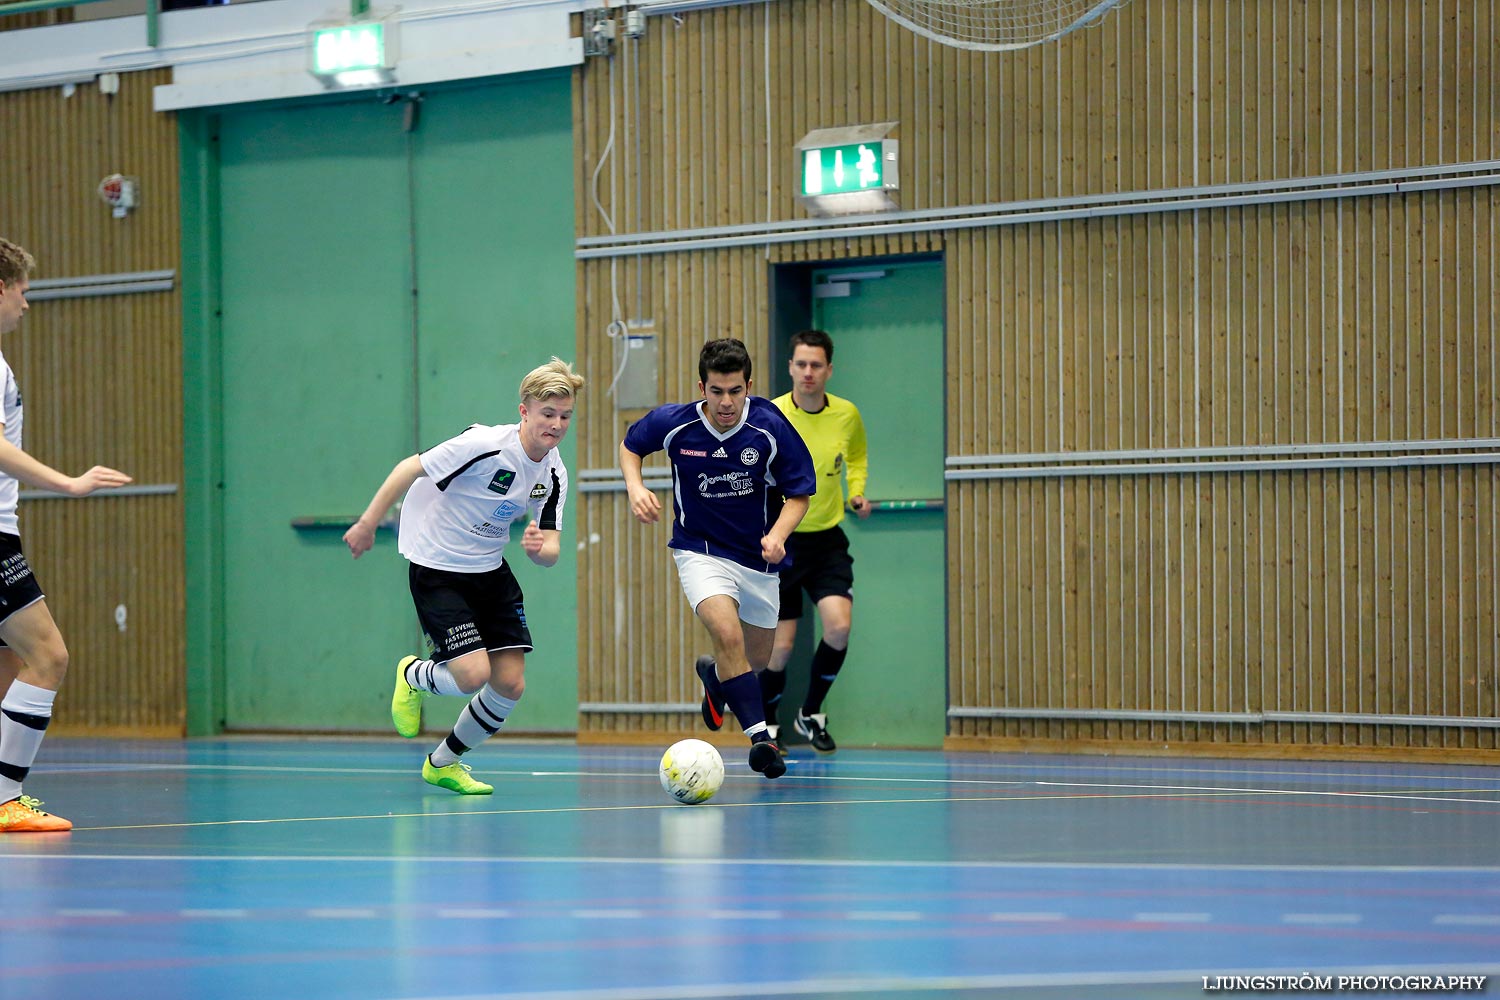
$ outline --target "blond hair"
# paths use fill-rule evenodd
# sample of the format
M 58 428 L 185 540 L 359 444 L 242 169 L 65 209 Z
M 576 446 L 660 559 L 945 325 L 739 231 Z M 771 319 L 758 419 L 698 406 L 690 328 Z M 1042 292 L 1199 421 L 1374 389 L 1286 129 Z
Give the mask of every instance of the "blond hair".
M 27 279 L 35 264 L 33 257 L 24 248 L 0 237 L 0 282 L 9 285 L 16 284 Z
M 521 401 L 535 400 L 539 402 L 558 397 L 575 397 L 585 382 L 584 377 L 574 372 L 570 364 L 554 356 L 551 361 L 532 370 L 520 383 Z

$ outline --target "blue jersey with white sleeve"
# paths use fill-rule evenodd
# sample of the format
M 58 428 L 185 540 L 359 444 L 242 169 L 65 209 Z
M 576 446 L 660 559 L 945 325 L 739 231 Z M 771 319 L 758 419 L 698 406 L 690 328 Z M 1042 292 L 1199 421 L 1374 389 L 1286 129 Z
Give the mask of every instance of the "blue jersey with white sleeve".
M 703 411 L 702 402 L 669 404 L 655 408 L 628 428 L 624 441 L 625 448 L 642 457 L 665 450 L 672 465 L 674 522 L 670 547 L 722 557 L 759 572 L 777 572 L 790 562 L 767 563 L 761 553 L 761 540 L 780 514 L 783 497 L 812 496 L 817 486 L 812 460 L 804 441 L 775 405 L 760 396 L 749 396 L 740 422 L 728 432 L 718 432 Z

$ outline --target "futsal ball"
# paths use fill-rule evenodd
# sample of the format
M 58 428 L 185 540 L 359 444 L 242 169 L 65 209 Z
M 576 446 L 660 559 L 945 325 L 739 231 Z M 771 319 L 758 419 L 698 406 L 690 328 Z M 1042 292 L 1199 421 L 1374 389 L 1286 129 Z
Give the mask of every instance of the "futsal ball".
M 724 764 L 716 747 L 700 739 L 685 739 L 674 744 L 665 751 L 660 762 L 659 775 L 662 786 L 670 796 L 685 804 L 697 804 L 709 800 L 721 787 L 724 777 Z

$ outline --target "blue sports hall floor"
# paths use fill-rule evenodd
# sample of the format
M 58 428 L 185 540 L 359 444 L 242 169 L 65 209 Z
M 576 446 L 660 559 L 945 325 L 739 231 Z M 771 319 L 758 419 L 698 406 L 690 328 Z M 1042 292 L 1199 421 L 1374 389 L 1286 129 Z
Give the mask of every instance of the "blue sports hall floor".
M 176 742 L 53 739 L 46 743 L 26 789 L 77 824 L 71 834 L 0 836 L 0 998 L 239 998 L 680 1000 L 690 998 L 1206 997 L 1203 977 L 1309 973 L 1321 976 L 1490 975 L 1484 994 L 1500 994 L 1500 769 L 1472 766 L 1018 755 L 849 750 L 822 759 L 794 749 L 786 778 L 767 783 L 729 751 L 725 787 L 707 806 L 676 805 L 658 787 L 655 750 L 499 739 L 469 756 L 477 774 L 496 784 L 493 797 L 463 797 L 423 784 L 417 771 L 428 741 L 239 738 Z M 1395 986 L 1360 989 L 1362 996 L 1437 995 Z

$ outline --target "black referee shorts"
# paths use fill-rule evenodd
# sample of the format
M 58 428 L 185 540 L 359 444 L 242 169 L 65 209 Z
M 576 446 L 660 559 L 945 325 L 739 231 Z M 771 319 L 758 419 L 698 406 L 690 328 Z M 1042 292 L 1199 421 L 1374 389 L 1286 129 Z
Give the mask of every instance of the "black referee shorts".
M 791 534 L 786 546 L 792 565 L 779 573 L 780 593 L 779 621 L 796 620 L 802 616 L 802 592 L 806 593 L 814 604 L 827 596 L 842 596 L 852 600 L 853 560 L 849 552 L 849 540 L 840 525 L 826 530 Z

